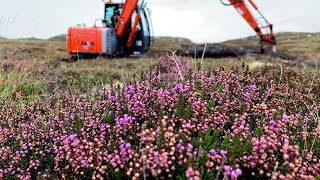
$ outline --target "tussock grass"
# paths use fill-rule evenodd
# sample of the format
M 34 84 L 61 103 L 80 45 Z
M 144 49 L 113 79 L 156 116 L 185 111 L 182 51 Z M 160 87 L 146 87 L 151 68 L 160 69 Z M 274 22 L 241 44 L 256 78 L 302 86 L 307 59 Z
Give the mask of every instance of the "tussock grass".
M 9 99 L 12 99 L 18 101 L 22 103 L 29 102 L 33 100 L 44 93 L 46 88 L 46 84 L 30 74 L 26 74 L 19 72 L 9 72 L 11 73 L 4 74 L 0 74 L 0 96 L 1 102 L 3 102 Z

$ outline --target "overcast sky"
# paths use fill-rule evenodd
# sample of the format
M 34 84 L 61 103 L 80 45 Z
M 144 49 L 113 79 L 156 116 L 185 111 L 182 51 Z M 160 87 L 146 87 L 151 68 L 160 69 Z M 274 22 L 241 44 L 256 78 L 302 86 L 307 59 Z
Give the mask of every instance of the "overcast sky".
M 152 12 L 151 15 L 153 21 L 154 33 L 157 36 L 171 36 L 186 37 L 196 42 L 217 42 L 231 39 L 244 37 L 256 34 L 232 7 L 226 7 L 221 4 L 219 0 L 146 0 Z M 61 34 L 66 34 L 67 28 L 71 25 L 75 25 L 84 22 L 88 25 L 92 25 L 95 19 L 103 17 L 103 4 L 101 0 L 19 0 L 0 0 L 0 36 L 11 38 L 30 37 L 46 38 Z M 255 0 L 260 9 L 270 22 L 273 23 L 276 32 L 290 31 L 301 32 L 320 32 L 320 12 L 319 8 L 320 4 L 320 0 Z

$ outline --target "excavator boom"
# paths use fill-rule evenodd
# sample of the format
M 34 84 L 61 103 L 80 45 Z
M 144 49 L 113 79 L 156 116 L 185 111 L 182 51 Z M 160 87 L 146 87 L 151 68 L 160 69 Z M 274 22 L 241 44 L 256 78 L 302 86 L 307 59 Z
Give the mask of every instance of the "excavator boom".
M 137 9 L 137 5 L 139 0 L 127 0 L 124 6 L 122 14 L 118 17 L 118 23 L 115 30 L 118 37 L 122 38 L 124 37 L 128 27 L 131 21 L 131 19 L 133 12 Z
M 230 4 L 228 5 L 233 5 L 234 7 L 238 12 L 254 30 L 260 38 L 261 52 L 263 53 L 272 51 L 275 52 L 276 50 L 276 39 L 273 32 L 273 25 L 269 23 L 259 10 L 257 5 L 252 1 L 254 0 L 248 0 L 248 1 L 253 8 L 260 14 L 262 19 L 266 22 L 267 25 L 261 26 L 258 21 L 250 10 L 245 0 L 229 0 Z M 266 32 L 268 33 L 263 33 Z

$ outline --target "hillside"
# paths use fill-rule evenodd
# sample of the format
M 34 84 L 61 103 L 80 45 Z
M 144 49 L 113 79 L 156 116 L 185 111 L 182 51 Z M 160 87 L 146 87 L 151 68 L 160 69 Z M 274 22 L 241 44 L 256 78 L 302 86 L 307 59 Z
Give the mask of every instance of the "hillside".
M 4 58 L 14 57 L 20 59 L 34 57 L 38 59 L 64 59 L 69 57 L 66 51 L 66 35 L 60 35 L 44 40 L 32 38 L 11 40 L 9 39 L 0 38 L 0 41 L 3 45 L 0 55 Z M 293 33 L 285 32 L 277 34 L 278 46 L 278 53 L 277 57 L 288 60 L 298 59 L 305 62 L 310 61 L 313 67 L 319 64 L 320 54 L 320 33 Z M 154 37 L 153 46 L 146 55 L 146 57 L 158 57 L 166 52 L 175 51 L 181 55 L 201 57 L 204 50 L 204 44 L 195 44 L 189 39 L 177 37 Z M 205 57 L 210 58 L 233 57 L 238 57 L 246 54 L 259 53 L 258 38 L 255 36 L 208 45 L 206 50 Z
M 289 54 L 295 56 L 303 55 L 304 56 L 312 56 L 319 59 L 320 57 L 320 33 L 310 33 L 288 32 L 276 33 L 278 51 L 282 54 Z M 175 51 L 180 50 L 191 51 L 190 54 L 194 52 L 195 47 L 203 47 L 203 45 L 195 44 L 191 40 L 172 37 L 154 37 L 154 44 L 152 49 L 151 49 L 149 54 L 158 54 L 166 51 L 170 49 Z M 214 52 L 224 49 L 226 53 L 233 53 L 229 51 L 236 51 L 241 55 L 245 54 L 245 52 L 258 52 L 259 42 L 259 38 L 256 36 L 250 36 L 250 37 L 232 40 L 213 44 L 209 44 Z
M 280 33 L 277 33 L 276 36 L 278 44 L 278 50 L 282 52 L 298 54 L 306 54 L 310 53 L 314 55 L 320 53 L 320 33 L 310 33 L 288 32 L 284 32 Z M 170 37 L 154 37 L 154 42 L 153 47 L 148 54 L 158 54 L 168 50 L 176 50 L 181 49 L 182 46 L 187 45 L 196 45 L 192 41 L 186 38 L 174 37 Z M 259 40 L 257 36 L 251 36 L 244 38 L 238 39 L 217 43 L 222 45 L 234 47 L 241 46 L 258 46 Z M 55 36 L 48 39 L 50 41 L 59 41 L 61 42 L 66 40 L 66 34 Z
M 276 34 L 277 41 L 279 50 L 285 52 L 298 53 L 296 54 L 303 53 L 301 54 L 310 53 L 320 53 L 320 32 L 316 33 L 291 32 L 282 32 Z M 168 47 L 168 49 L 177 49 L 183 45 L 192 45 L 196 44 L 190 40 L 185 38 L 165 37 L 154 37 L 154 45 L 155 49 L 164 49 L 164 47 Z M 238 39 L 217 43 L 218 44 L 236 46 L 258 46 L 259 42 L 259 38 L 256 36 L 251 36 L 244 38 Z
M 60 35 L 59 35 L 52 37 L 47 40 L 51 41 L 66 41 L 67 34 L 66 36 L 66 34 L 62 34 Z
M 276 36 L 279 50 L 284 51 L 290 53 L 302 53 L 304 54 L 309 53 L 316 54 L 320 53 L 320 33 L 309 33 L 289 32 L 284 32 L 280 33 L 277 33 Z M 239 39 L 224 42 L 226 43 L 231 44 L 237 44 L 241 45 L 246 44 L 258 44 L 259 40 L 257 36 L 250 36 L 250 37 Z

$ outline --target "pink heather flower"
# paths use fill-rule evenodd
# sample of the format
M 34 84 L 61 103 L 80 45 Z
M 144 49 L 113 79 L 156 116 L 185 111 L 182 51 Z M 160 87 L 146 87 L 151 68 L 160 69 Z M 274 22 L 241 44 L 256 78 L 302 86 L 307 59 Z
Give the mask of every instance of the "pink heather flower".
M 238 168 L 237 170 L 236 168 L 236 172 L 238 176 L 241 176 L 242 174 L 242 170 Z
M 231 174 L 231 178 L 232 180 L 236 180 L 238 176 L 237 175 L 235 171 L 232 171 Z
M 287 119 L 290 117 L 285 114 L 283 114 L 282 120 L 287 121 L 285 120 L 289 120 Z
M 131 85 L 130 85 L 126 87 L 125 90 L 127 93 L 135 93 L 135 86 Z
M 210 81 L 214 80 L 215 79 L 211 77 L 207 77 L 207 80 Z
M 184 84 L 180 83 L 178 84 L 176 84 L 176 85 L 172 90 L 173 93 L 183 92 L 187 92 L 188 91 L 188 87 L 185 87 Z
M 227 154 L 227 151 L 223 150 L 221 150 L 220 153 L 223 157 L 224 156 Z
M 135 118 L 130 116 L 126 114 L 125 114 L 123 118 L 119 118 L 118 116 L 115 120 L 117 123 L 121 124 L 132 123 L 135 119 Z
M 190 150 L 194 149 L 193 148 L 192 144 L 188 144 L 188 149 Z
M 217 153 L 216 152 L 213 148 L 212 150 L 209 151 L 211 152 L 209 152 L 211 156 L 213 156 Z
M 194 151 L 193 154 L 195 156 L 197 156 L 198 152 L 196 151 Z
M 143 103 L 140 101 L 136 100 L 135 102 L 135 106 L 140 107 L 138 106 L 143 106 Z
M 179 149 L 181 148 L 182 144 L 180 143 L 178 143 L 176 147 Z
M 177 92 L 181 90 L 182 90 L 184 85 L 181 83 L 177 84 L 176 84 L 175 88 L 172 89 L 172 92 Z
M 75 134 L 71 135 L 70 134 L 69 139 L 72 141 L 75 139 L 77 135 Z
M 108 100 L 112 101 L 113 100 L 113 96 L 110 94 L 108 94 Z
M 126 147 L 125 145 L 126 149 L 130 149 L 131 148 L 131 144 L 130 143 L 126 143 Z
M 105 130 L 106 130 L 106 125 L 104 124 L 102 124 L 101 123 L 100 128 L 102 131 Z
M 224 166 L 224 171 L 228 172 L 226 173 L 230 172 L 230 166 Z
M 26 128 L 27 126 L 28 125 L 24 123 L 20 123 L 20 127 L 22 128 Z
M 273 126 L 277 123 L 272 119 L 270 122 L 270 125 Z
M 23 150 L 27 150 L 27 148 L 26 144 L 23 144 L 22 147 Z
M 80 164 L 86 165 L 88 163 L 86 162 L 88 161 L 84 160 L 79 161 L 82 163 Z
M 68 139 L 64 139 L 66 140 L 63 140 L 63 144 L 66 145 L 70 144 L 69 143 Z
M 124 144 L 122 144 L 118 147 L 121 149 L 124 149 Z
M 297 114 L 296 116 L 297 118 L 301 118 L 301 114 Z
M 75 139 L 72 143 L 71 145 L 74 147 L 78 146 L 80 142 L 78 139 Z
M 286 138 L 284 141 L 284 145 L 289 145 L 289 140 Z
M 194 171 L 192 167 L 189 167 L 186 172 L 186 177 L 192 177 L 194 175 Z
M 250 93 L 245 93 L 244 96 L 245 101 L 246 100 L 250 100 L 252 98 L 252 94 Z
M 236 170 L 231 172 L 231 179 L 234 180 L 238 179 L 238 177 L 242 175 L 242 170 L 240 170 L 239 168 L 237 169 Z
M 257 89 L 256 85 L 252 85 L 248 87 L 250 91 L 255 92 Z

